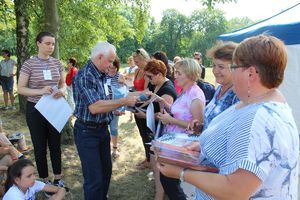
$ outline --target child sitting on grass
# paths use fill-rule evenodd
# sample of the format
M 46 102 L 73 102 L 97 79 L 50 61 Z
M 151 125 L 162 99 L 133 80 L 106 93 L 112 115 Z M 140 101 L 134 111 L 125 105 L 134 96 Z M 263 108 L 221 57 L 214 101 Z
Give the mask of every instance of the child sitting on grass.
M 35 169 L 33 164 L 30 160 L 26 159 L 21 159 L 16 162 L 8 168 L 7 175 L 7 179 L 5 185 L 5 190 L 6 192 L 2 200 L 35 200 L 35 194 L 40 191 L 55 193 L 48 200 L 63 200 L 66 192 L 65 188 L 61 188 L 53 185 L 48 185 L 40 181 L 37 181 L 35 175 Z

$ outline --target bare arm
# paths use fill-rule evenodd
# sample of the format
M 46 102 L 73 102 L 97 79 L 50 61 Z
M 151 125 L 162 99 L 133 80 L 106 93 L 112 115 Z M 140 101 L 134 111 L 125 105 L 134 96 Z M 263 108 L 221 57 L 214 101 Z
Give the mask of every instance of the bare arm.
M 50 185 L 46 184 L 43 189 L 43 191 L 48 192 L 55 193 L 54 195 L 49 198 L 49 200 L 60 200 L 64 198 L 66 192 L 64 188 L 56 187 L 58 186 Z
M 187 128 L 190 122 L 185 120 L 177 119 L 171 116 L 167 113 L 166 112 L 162 114 L 157 115 L 159 116 L 157 117 L 165 124 L 174 124 L 183 128 Z M 198 119 L 196 120 L 201 120 L 202 123 L 203 121 L 203 110 L 204 108 L 200 100 L 201 99 L 194 99 L 191 104 L 190 111 L 192 114 L 193 118 L 192 120 Z
M 189 183 L 190 183 L 200 189 L 204 192 L 212 196 L 217 199 L 234 199 L 245 200 L 250 198 L 251 196 L 257 189 L 261 184 L 260 180 L 257 176 L 250 172 L 242 169 L 239 169 L 233 173 L 229 175 L 224 175 L 213 173 L 198 171 L 190 170 L 186 170 L 184 174 L 184 180 Z M 158 165 L 159 170 L 165 175 L 169 177 L 175 178 L 179 178 L 182 168 L 176 166 L 163 163 Z
M 88 106 L 89 110 L 92 114 L 105 113 L 112 111 L 122 106 L 128 105 L 129 106 L 134 106 L 136 102 L 137 98 L 137 97 L 132 96 L 134 97 L 119 98 L 121 99 L 111 100 L 99 100 L 96 102 Z
M 59 91 L 53 95 L 55 97 L 53 98 L 58 98 L 64 96 L 65 96 L 66 87 L 65 80 L 64 72 L 63 70 L 60 74 L 60 78 L 61 77 L 59 81 L 58 86 Z
M 19 79 L 18 82 L 18 93 L 25 96 L 37 96 L 47 94 L 51 94 L 52 90 L 52 87 L 50 86 L 45 86 L 44 88 L 40 89 L 32 89 L 28 87 L 29 76 L 23 73 L 20 73 Z

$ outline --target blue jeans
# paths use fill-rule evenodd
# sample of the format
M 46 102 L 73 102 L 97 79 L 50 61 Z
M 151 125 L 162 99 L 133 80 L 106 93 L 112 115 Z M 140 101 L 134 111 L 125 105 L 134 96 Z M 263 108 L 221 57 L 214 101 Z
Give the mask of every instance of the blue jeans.
M 106 200 L 110 182 L 112 171 L 112 166 L 110 148 L 110 136 L 108 130 L 108 125 L 99 125 L 84 123 L 82 121 L 76 120 L 74 127 L 74 135 L 75 141 L 81 162 L 84 179 L 84 185 L 83 185 L 85 200 Z
M 113 115 L 113 119 L 110 123 L 109 126 L 110 130 L 110 134 L 113 136 L 118 136 L 118 128 L 119 116 Z

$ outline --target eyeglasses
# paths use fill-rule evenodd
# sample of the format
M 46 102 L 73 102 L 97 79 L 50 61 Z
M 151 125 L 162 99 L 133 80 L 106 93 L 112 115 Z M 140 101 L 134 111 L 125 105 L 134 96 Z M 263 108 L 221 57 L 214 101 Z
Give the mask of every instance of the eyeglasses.
M 146 57 L 140 49 L 137 49 L 136 52 L 136 54 L 138 54 L 145 58 L 146 58 Z
M 244 68 L 244 66 L 242 65 L 233 64 L 229 64 L 230 69 L 233 70 L 239 68 Z
M 158 74 L 154 75 L 149 75 L 145 74 L 146 77 L 150 80 L 152 80 L 154 76 L 156 76 Z

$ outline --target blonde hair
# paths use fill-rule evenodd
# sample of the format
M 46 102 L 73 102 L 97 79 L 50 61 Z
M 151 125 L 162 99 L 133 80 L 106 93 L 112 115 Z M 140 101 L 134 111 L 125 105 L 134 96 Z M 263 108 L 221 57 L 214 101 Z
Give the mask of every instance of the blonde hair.
M 200 75 L 202 71 L 202 70 L 198 62 L 193 59 L 184 59 L 177 62 L 174 67 L 176 70 L 180 69 L 186 74 L 189 79 L 196 82 L 197 81 L 200 79 Z
M 141 59 L 142 60 L 146 60 L 146 61 L 150 60 L 150 57 L 146 50 L 142 48 L 137 49 L 135 52 L 133 52 L 132 56 L 135 57 L 137 57 Z

